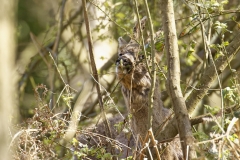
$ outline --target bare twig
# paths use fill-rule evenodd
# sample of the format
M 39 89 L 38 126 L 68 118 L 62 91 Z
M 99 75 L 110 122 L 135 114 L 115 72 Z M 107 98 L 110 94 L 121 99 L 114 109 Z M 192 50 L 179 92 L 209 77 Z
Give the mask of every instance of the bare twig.
M 152 157 L 149 148 L 150 141 L 152 143 L 151 148 L 153 145 L 154 151 L 155 149 L 157 159 L 160 160 L 161 160 L 161 159 L 158 148 L 157 149 L 157 144 L 153 133 L 152 130 L 148 130 L 148 131 L 143 142 L 142 143 L 143 148 L 141 150 L 139 158 L 140 159 L 142 160 L 144 155 L 145 155 L 145 149 L 147 148 L 149 152 L 151 159 Z
M 32 41 L 33 41 L 33 43 L 41 57 L 47 66 L 49 70 L 50 66 L 50 65 L 46 58 L 44 53 L 43 52 L 41 47 L 34 34 L 30 32 L 30 36 Z
M 79 16 L 82 11 L 82 7 L 81 6 L 76 10 L 78 11 L 74 11 L 76 12 L 68 19 L 67 24 L 63 25 L 62 29 L 62 33 L 71 23 L 72 25 L 73 20 L 74 20 Z
M 149 100 L 150 104 L 148 110 L 149 108 L 148 115 L 148 129 L 151 129 L 152 127 L 152 121 L 153 119 L 152 114 L 154 99 L 154 93 L 156 82 L 156 71 L 155 66 L 156 60 L 155 53 L 154 36 L 153 26 L 151 17 L 150 12 L 148 6 L 147 0 L 144 0 L 144 5 L 147 12 L 147 15 L 150 28 L 151 47 L 151 57 L 152 65 L 152 69 L 150 74 L 152 74 L 151 84 L 151 88 L 149 96 Z
M 91 35 L 90 26 L 88 16 L 86 5 L 86 0 L 82 0 L 84 16 L 86 28 L 88 41 L 89 57 L 90 55 L 91 66 L 93 74 L 95 81 L 99 82 L 98 73 L 97 75 L 97 70 L 94 57 L 93 50 L 92 36 Z M 96 87 L 98 95 L 99 104 L 104 121 L 104 126 L 106 131 L 106 135 L 111 138 L 112 138 L 112 136 L 110 126 L 106 116 L 106 114 L 104 110 L 103 101 L 100 89 L 100 87 L 99 83 L 96 83 Z M 114 153 L 113 149 L 112 148 L 112 153 Z
M 58 30 L 57 34 L 53 48 L 53 50 L 52 50 L 54 55 L 57 54 L 55 55 L 59 54 L 57 53 L 60 41 L 62 31 L 63 23 L 63 19 L 64 11 L 66 0 L 62 0 L 62 6 L 61 8 L 59 17 Z M 55 56 L 54 58 L 56 58 Z
M 197 91 L 193 90 L 193 91 L 186 100 L 189 113 L 191 113 L 194 111 L 195 107 L 199 101 L 203 98 L 211 86 L 211 85 L 217 76 L 216 71 L 217 69 L 217 73 L 220 74 L 222 73 L 227 66 L 228 64 L 238 52 L 240 49 L 240 32 L 238 32 L 238 33 L 233 40 L 226 49 L 226 52 L 227 54 L 220 57 L 213 63 L 207 67 L 203 75 L 199 81 L 198 85 L 195 87 L 202 89 Z M 216 68 L 214 66 L 215 64 Z
M 226 134 L 227 138 L 227 140 L 232 148 L 234 154 L 237 159 L 239 159 L 240 157 L 238 153 L 235 148 L 236 148 L 235 144 L 231 141 L 233 140 L 230 140 L 229 133 L 230 135 L 230 132 L 235 124 L 239 119 L 235 117 L 233 117 L 233 118 L 228 126 Z
M 90 132 L 86 130 L 82 130 L 79 132 L 78 130 L 78 133 L 82 133 L 88 135 L 92 134 L 92 135 L 103 138 L 109 140 L 109 141 L 119 145 L 126 148 L 130 150 L 131 150 L 133 149 L 128 146 L 122 143 L 117 140 L 107 137 L 109 136 L 104 136 L 104 135 L 92 132 Z M 138 150 L 137 153 L 139 153 Z
M 222 119 L 221 117 L 222 124 L 222 129 L 224 126 L 224 108 L 223 97 L 222 86 L 219 75 L 218 74 L 214 60 L 211 52 L 210 45 L 210 26 L 209 29 L 209 34 L 207 38 L 206 32 L 207 33 L 204 26 L 203 21 L 202 23 L 201 9 L 200 7 L 196 7 L 199 9 L 199 19 L 198 19 L 200 23 L 202 35 L 203 41 L 205 52 L 205 66 L 208 62 L 208 57 L 210 58 L 211 62 L 212 63 L 216 73 L 217 77 L 218 84 L 220 89 L 221 106 L 221 110 L 222 112 L 221 111 Z M 208 15 L 210 23 L 209 21 L 210 24 L 211 22 L 211 18 L 209 14 Z M 204 7 L 207 12 L 207 8 Z M 223 149 L 221 153 L 222 155 L 223 153 Z
M 235 117 L 231 120 L 230 124 L 229 124 L 226 132 L 223 132 L 223 134 L 215 138 L 208 140 L 196 143 L 197 145 L 204 144 L 211 142 L 218 141 L 216 140 L 222 139 L 219 149 L 219 159 L 221 159 L 222 155 L 222 151 L 220 151 L 224 148 L 222 148 L 225 143 L 226 139 L 232 148 L 233 152 L 233 153 L 235 156 L 235 158 L 239 159 L 239 155 L 235 147 L 237 147 L 233 145 L 235 145 L 229 138 L 230 131 L 231 131 L 234 125 L 238 120 L 239 119 Z
M 134 0 L 135 4 L 134 2 L 135 6 L 135 8 L 138 22 L 140 34 L 141 39 L 140 42 L 141 40 L 140 44 L 142 45 L 144 53 L 144 55 L 146 59 L 145 58 L 146 62 L 145 60 L 147 68 L 147 69 L 151 77 L 152 77 L 150 70 L 150 69 L 147 58 L 147 54 L 146 50 L 145 43 L 143 36 L 142 25 L 141 27 L 140 17 L 138 9 L 138 5 L 137 0 Z
M 110 93 L 109 94 L 105 87 L 100 84 L 94 77 L 94 76 L 91 75 L 93 79 L 97 84 L 98 82 L 99 87 L 100 85 L 102 89 L 103 88 L 106 94 L 106 98 L 107 96 L 111 102 L 112 104 L 113 102 L 114 107 L 116 110 L 120 115 L 123 119 L 124 119 L 123 115 L 121 113 L 118 109 L 115 103 L 114 104 L 114 100 L 111 98 Z
M 56 105 L 60 99 L 60 98 L 65 90 L 66 90 L 66 91 L 70 96 L 71 92 L 70 94 L 70 89 L 74 90 L 76 93 L 76 90 L 71 87 L 70 86 L 70 85 L 66 83 L 59 69 L 55 60 L 54 59 L 54 58 L 50 52 L 49 55 L 51 57 L 55 67 L 56 67 L 56 69 L 59 74 L 59 76 L 64 84 L 65 85 L 63 89 L 58 97 L 58 98 L 55 105 L 49 108 L 52 110 L 56 107 Z M 69 109 L 71 109 L 70 106 L 69 107 L 68 105 Z
M 157 157 L 158 160 L 162 160 L 161 159 L 158 148 L 157 149 L 157 144 L 153 133 L 152 130 L 149 130 L 148 133 L 150 137 L 153 144 L 153 146 L 155 150 Z
M 60 70 L 59 70 L 56 62 L 54 58 L 51 53 L 52 52 L 49 52 L 49 56 L 52 58 L 54 65 L 56 68 L 62 81 L 66 86 L 67 84 L 61 74 Z
M 56 59 L 57 61 L 58 49 L 59 45 L 61 36 L 62 30 L 63 17 L 64 11 L 66 0 L 62 0 L 62 5 L 60 13 L 60 17 L 58 25 L 58 32 L 56 37 L 55 42 L 53 46 L 52 53 L 55 61 Z M 53 97 L 54 98 L 55 82 L 55 77 L 56 71 L 53 67 L 52 69 L 52 73 L 49 73 L 50 77 L 50 88 L 52 92 L 50 96 L 50 106 L 48 106 L 52 109 L 54 105 L 54 101 Z
M 82 115 L 82 110 L 84 107 L 85 102 L 86 102 L 88 97 L 91 93 L 89 88 L 88 88 L 90 81 L 87 81 L 84 85 L 81 93 L 78 99 L 79 102 L 75 104 L 73 111 L 71 115 L 71 122 L 70 120 L 68 128 L 64 136 L 64 138 L 63 140 L 65 141 L 64 144 L 71 141 L 77 131 L 78 124 Z
M 148 131 L 147 133 L 144 140 L 142 142 L 143 149 L 142 147 L 141 150 L 140 154 L 139 159 L 142 160 L 145 154 L 145 150 L 146 148 L 145 143 L 146 145 L 149 139 L 149 136 Z
M 217 77 L 218 84 L 220 89 L 221 106 L 222 114 L 221 114 L 222 116 L 222 127 L 225 127 L 223 126 L 224 124 L 224 106 L 223 99 L 222 86 L 219 75 L 218 74 L 216 66 L 213 58 L 212 55 L 210 47 L 210 35 L 206 36 L 208 35 L 204 34 L 207 33 L 203 23 L 202 20 L 201 14 L 201 10 L 199 7 L 199 18 L 200 16 L 199 20 L 201 28 L 202 35 L 204 46 L 206 56 L 205 61 L 206 61 L 205 63 L 207 64 L 208 57 L 210 58 L 211 62 L 212 63 L 216 73 Z M 209 14 L 208 15 L 210 22 L 211 20 L 211 18 Z M 207 11 L 207 8 L 204 9 Z M 210 34 L 210 31 L 208 33 Z M 210 30 L 210 26 L 209 29 Z
M 128 34 L 129 34 L 129 32 L 115 21 L 108 15 L 110 14 L 108 14 L 95 3 L 91 0 L 87 0 L 96 7 L 105 14 L 106 17 L 112 22 L 116 25 L 123 30 Z
M 190 113 L 194 111 L 195 107 L 202 98 L 206 95 L 212 84 L 216 78 L 216 73 L 212 63 L 206 69 L 199 81 L 198 85 L 194 88 L 198 88 L 201 90 L 193 90 L 192 92 L 187 99 L 186 102 L 187 107 Z M 226 48 L 226 53 L 228 53 L 228 55 L 224 55 L 218 58 L 215 62 L 216 68 L 218 72 L 218 74 L 222 73 L 228 64 L 239 51 L 240 49 L 240 32 L 238 32 L 234 39 L 232 41 Z M 166 125 L 165 130 L 162 130 L 156 138 L 157 140 L 161 141 L 165 139 L 168 139 L 172 137 L 175 137 L 178 133 L 176 125 L 176 119 L 174 118 L 172 119 L 171 119 L 169 123 Z

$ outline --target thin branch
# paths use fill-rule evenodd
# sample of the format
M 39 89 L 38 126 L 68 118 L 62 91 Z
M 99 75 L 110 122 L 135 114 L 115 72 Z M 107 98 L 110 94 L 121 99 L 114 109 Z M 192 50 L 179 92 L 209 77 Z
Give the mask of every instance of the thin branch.
M 58 32 L 56 37 L 55 42 L 53 46 L 52 52 L 54 60 L 57 60 L 58 50 L 59 45 L 61 36 L 62 30 L 63 19 L 64 11 L 66 0 L 62 0 L 62 5 L 60 13 L 60 17 L 58 25 Z M 50 88 L 52 92 L 50 96 L 50 106 L 48 106 L 52 109 L 54 105 L 54 93 L 53 95 L 55 88 L 55 77 L 56 71 L 53 67 L 52 72 L 53 73 L 49 73 L 50 75 Z
M 55 41 L 52 52 L 53 52 L 54 56 L 55 54 L 57 55 L 59 45 L 61 37 L 62 30 L 63 24 L 63 20 L 64 10 L 66 2 L 66 0 L 62 0 L 62 6 L 60 12 L 59 18 L 58 29 L 57 35 Z M 54 58 L 56 58 L 55 56 Z
M 150 137 L 153 144 L 153 146 L 155 150 L 157 157 L 158 160 L 162 160 L 161 159 L 158 148 L 157 149 L 157 145 L 153 132 L 150 130 L 149 129 L 148 133 Z
M 154 36 L 153 26 L 151 17 L 148 5 L 147 0 L 144 0 L 144 5 L 147 12 L 147 14 L 150 30 L 151 46 L 151 57 L 152 65 L 152 69 L 150 74 L 152 75 L 151 82 L 151 88 L 149 96 L 149 100 L 150 104 L 148 110 L 149 108 L 148 115 L 148 129 L 152 130 L 152 121 L 153 119 L 152 114 L 154 99 L 154 93 L 156 82 L 156 71 L 155 66 L 156 60 L 155 53 Z
M 61 74 L 60 70 L 59 70 L 56 62 L 54 58 L 55 57 L 53 57 L 51 52 L 49 52 L 49 56 L 52 58 L 55 68 L 56 66 L 56 70 L 57 70 L 62 81 L 66 86 L 67 84 Z
M 130 150 L 131 150 L 133 149 L 123 143 L 119 142 L 120 141 L 107 137 L 109 136 L 104 136 L 104 135 L 93 132 L 91 132 L 86 130 L 82 130 L 77 132 L 83 134 L 87 135 L 91 135 L 92 133 L 93 136 L 100 137 L 106 139 L 111 142 L 117 144 L 115 145 L 119 145 Z M 140 153 L 138 151 L 135 152 Z
M 92 70 L 95 81 L 99 82 L 99 79 L 96 66 L 93 52 L 93 48 L 92 37 L 90 27 L 88 15 L 87 10 L 86 4 L 86 0 L 82 0 L 84 16 L 86 28 L 88 41 L 88 46 L 90 59 L 91 65 Z M 100 89 L 100 87 L 99 83 L 96 83 L 96 87 L 98 95 L 99 104 L 101 111 L 101 113 L 103 117 L 105 130 L 108 137 L 112 138 L 112 135 L 109 123 L 107 119 L 103 104 L 103 101 Z M 113 149 L 112 148 L 112 153 L 114 153 Z
M 205 71 L 200 79 L 198 85 L 194 88 L 198 88 L 201 90 L 193 90 L 193 91 L 189 96 L 186 101 L 186 103 L 189 113 L 191 113 L 194 111 L 195 107 L 200 101 L 206 95 L 212 84 L 216 78 L 216 73 L 212 63 L 205 70 Z M 226 47 L 226 51 L 227 55 L 224 55 L 218 58 L 215 62 L 216 68 L 218 72 L 218 74 L 222 73 L 227 66 L 228 64 L 240 50 L 240 32 L 239 30 L 237 34 L 230 44 Z M 174 117 L 159 134 L 156 138 L 157 140 L 161 141 L 174 137 L 178 134 L 176 122 L 176 118 Z
M 84 104 L 86 103 L 88 97 L 91 93 L 89 88 L 88 86 L 90 85 L 90 81 L 86 81 L 88 82 L 85 82 L 81 91 L 82 91 L 80 95 L 78 97 L 77 104 L 76 102 L 73 108 L 73 111 L 71 115 L 71 119 L 69 123 L 68 129 L 67 129 L 63 139 L 64 143 L 62 144 L 65 144 L 71 141 L 75 134 L 76 134 L 79 122 L 82 115 L 82 109 L 84 108 Z
M 67 24 L 65 24 L 62 28 L 62 33 L 71 23 L 72 25 L 73 20 L 74 20 L 79 16 L 82 11 L 82 7 L 79 7 L 77 11 L 75 11 L 75 13 L 68 19 Z
M 211 18 L 219 17 L 220 16 L 229 14 L 240 13 L 240 12 L 239 10 L 231 11 L 227 10 L 225 11 L 221 11 L 221 12 L 217 14 L 213 14 L 208 17 L 202 19 L 202 21 L 203 23 L 210 19 Z M 187 36 L 191 35 L 191 34 L 195 28 L 199 26 L 200 24 L 200 22 L 197 23 L 197 24 L 191 27 L 193 29 L 191 29 L 186 33 L 182 35 L 179 36 L 179 39 L 184 37 Z M 180 20 L 188 18 L 194 16 L 192 15 L 184 18 L 178 19 L 176 20 Z M 200 13 L 203 14 L 209 14 L 207 13 Z M 230 26 L 229 28 L 231 28 Z
M 142 45 L 144 53 L 146 65 L 147 67 L 147 69 L 151 77 L 152 77 L 150 70 L 150 69 L 147 58 L 147 54 L 146 50 L 145 43 L 143 35 L 142 27 L 141 24 L 140 17 L 138 9 L 138 5 L 137 0 L 134 0 L 135 4 L 134 2 L 135 6 L 135 8 L 138 22 L 141 40 L 140 44 Z
M 96 7 L 105 14 L 106 17 L 112 22 L 116 25 L 123 30 L 129 35 L 130 35 L 128 31 L 120 25 L 109 16 L 109 14 L 108 14 L 96 4 L 91 0 L 87 0 Z
M 217 76 L 216 71 L 216 69 L 218 74 L 221 74 L 227 66 L 228 64 L 238 52 L 240 49 L 240 32 L 238 32 L 238 33 L 233 40 L 226 49 L 226 55 L 224 55 L 220 57 L 213 63 L 206 68 L 204 73 L 203 74 L 203 75 L 199 81 L 198 85 L 194 88 L 197 88 L 202 89 L 197 91 L 195 90 L 190 94 L 186 101 L 189 113 L 191 113 L 194 111 L 195 107 L 198 103 L 206 94 L 210 88 L 213 82 L 216 78 Z M 214 66 L 215 64 L 215 68 Z
M 38 52 L 41 57 L 47 66 L 49 70 L 50 66 L 50 65 L 46 58 L 44 53 L 43 52 L 41 47 L 34 34 L 30 32 L 30 36 L 32 41 Z
M 202 21 L 201 10 L 198 6 L 199 12 L 199 18 L 200 16 L 199 20 L 201 28 L 202 35 L 204 46 L 206 56 L 204 57 L 206 57 L 205 62 L 206 60 L 205 64 L 207 64 L 208 58 L 209 57 L 214 68 L 217 76 L 217 79 L 220 90 L 221 105 L 221 109 L 222 113 L 221 112 L 222 118 L 222 127 L 224 127 L 224 108 L 223 97 L 222 86 L 219 75 L 218 75 L 216 66 L 211 52 L 210 45 L 210 26 L 209 29 L 209 33 L 208 38 L 205 33 L 207 33 L 204 26 L 203 22 Z M 211 18 L 208 12 L 209 21 L 210 20 L 211 22 Z M 204 7 L 206 11 L 207 11 L 207 8 Z
M 111 97 L 111 95 L 104 86 L 103 86 L 94 78 L 95 77 L 91 75 L 93 79 L 97 84 L 98 82 L 99 87 L 100 85 L 102 89 L 103 88 L 106 94 L 106 98 L 107 96 L 111 102 L 116 110 L 120 115 L 122 118 L 123 120 L 124 118 L 124 117 L 121 113 L 117 107 L 117 106 L 114 102 L 114 101 Z

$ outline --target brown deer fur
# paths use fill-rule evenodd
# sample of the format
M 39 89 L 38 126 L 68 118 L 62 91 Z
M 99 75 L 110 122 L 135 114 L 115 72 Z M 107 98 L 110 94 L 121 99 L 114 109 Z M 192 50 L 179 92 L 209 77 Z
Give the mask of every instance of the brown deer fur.
M 132 149 L 137 148 L 135 147 L 142 149 L 144 144 L 139 143 L 143 141 L 146 135 L 148 130 L 148 118 L 149 96 L 151 85 L 151 78 L 146 66 L 145 62 L 142 62 L 141 56 L 137 56 L 140 50 L 139 44 L 135 40 L 139 39 L 139 29 L 137 23 L 134 28 L 134 33 L 133 38 L 128 44 L 121 36 L 118 40 L 119 44 L 118 53 L 118 58 L 116 62 L 116 73 L 119 80 L 122 86 L 121 90 L 124 98 L 128 113 L 132 115 L 130 119 L 133 135 L 129 140 L 126 136 L 124 132 L 118 133 L 114 130 L 114 124 L 123 121 L 123 118 L 117 115 L 110 119 L 109 118 L 110 127 L 112 131 L 112 138 L 118 142 L 122 144 L 120 148 L 115 150 L 116 154 L 122 158 L 126 158 L 128 156 L 133 155 Z M 153 123 L 152 130 L 154 134 L 158 129 L 160 129 L 167 120 L 171 113 L 169 109 L 164 108 L 161 98 L 161 94 L 159 86 L 159 80 L 157 80 L 155 89 L 154 93 L 153 116 Z M 180 148 L 179 140 L 175 138 L 173 141 L 167 144 L 158 144 L 162 160 L 175 160 L 182 159 L 182 152 Z M 96 130 L 92 131 L 93 133 L 88 135 L 79 135 L 78 138 L 80 142 L 84 144 L 88 144 L 89 147 L 102 145 L 103 146 L 108 146 L 109 142 L 107 139 L 100 136 L 94 136 L 94 132 L 100 135 L 106 135 L 102 122 L 97 126 Z M 141 22 L 142 29 L 145 26 L 146 18 L 142 18 Z M 156 159 L 156 152 L 151 148 L 151 154 L 153 155 L 153 159 Z M 139 159 L 139 153 L 142 151 L 138 150 L 136 151 L 137 155 L 136 159 Z M 140 139 L 137 145 L 136 140 L 139 135 Z M 92 159 L 96 159 L 96 157 L 89 157 Z M 111 151 L 108 149 L 109 153 Z
M 122 86 L 121 90 L 129 113 L 132 115 L 131 124 L 132 129 L 135 137 L 140 134 L 140 139 L 144 140 L 148 130 L 148 116 L 149 100 L 149 96 L 151 85 L 151 78 L 147 70 L 146 63 L 141 61 L 137 55 L 140 49 L 139 45 L 136 41 L 139 36 L 139 28 L 137 23 L 134 29 L 134 35 L 135 40 L 131 40 L 128 44 L 121 36 L 118 40 L 119 44 L 118 53 L 118 58 L 116 62 L 116 70 L 117 76 L 120 81 Z M 153 118 L 152 127 L 153 133 L 157 131 L 162 125 L 170 115 L 170 110 L 163 107 L 163 104 L 161 98 L 161 94 L 159 86 L 159 81 L 157 80 L 155 89 L 154 93 L 153 114 Z M 181 159 L 181 152 L 178 141 L 169 145 L 168 149 L 162 154 L 162 159 Z M 141 21 L 142 28 L 144 28 L 146 20 L 145 16 Z

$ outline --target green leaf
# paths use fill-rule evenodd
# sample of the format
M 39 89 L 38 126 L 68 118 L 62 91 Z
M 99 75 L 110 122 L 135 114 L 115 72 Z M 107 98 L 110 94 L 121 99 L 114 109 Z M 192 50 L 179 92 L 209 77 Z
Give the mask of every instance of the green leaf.
M 229 42 L 227 41 L 225 41 L 221 44 L 224 46 L 228 46 L 229 44 Z
M 229 101 L 234 103 L 235 102 L 236 94 L 235 96 L 234 90 L 229 87 L 226 87 L 226 88 L 222 90 L 223 96 L 225 99 L 229 100 Z
M 123 129 L 124 127 L 124 122 L 122 120 L 121 122 L 114 124 L 114 126 L 116 129 L 119 134 Z
M 224 0 L 220 2 L 222 5 L 228 4 L 229 1 L 228 0 Z
M 126 16 L 122 13 L 120 12 L 116 14 L 116 17 L 120 19 L 126 18 L 124 17 Z
M 212 107 L 208 105 L 204 105 L 204 106 L 208 112 L 209 112 L 214 115 L 218 113 L 220 110 L 220 108 L 218 107 Z
M 162 52 L 163 51 L 165 44 L 164 46 L 164 41 L 159 41 L 155 43 L 155 48 L 158 52 Z
M 75 146 L 78 142 L 79 141 L 75 138 L 72 139 L 72 144 Z

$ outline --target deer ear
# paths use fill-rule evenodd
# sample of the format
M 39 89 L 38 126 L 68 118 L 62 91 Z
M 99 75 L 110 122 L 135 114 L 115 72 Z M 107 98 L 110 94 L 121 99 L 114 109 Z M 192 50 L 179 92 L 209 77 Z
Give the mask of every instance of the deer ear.
M 119 37 L 118 40 L 119 48 L 124 46 L 128 44 L 127 43 L 122 37 Z
M 123 51 L 123 50 L 127 45 L 128 43 L 121 37 L 119 37 L 118 40 L 118 55 L 120 56 L 124 54 Z
M 133 28 L 133 37 L 135 40 L 139 40 L 141 35 L 140 34 L 140 26 L 138 22 L 136 22 L 135 26 Z M 145 26 L 146 26 L 147 16 L 145 16 L 140 20 L 141 26 L 141 30 L 144 30 Z M 134 41 L 133 39 L 129 42 Z

